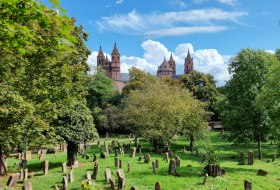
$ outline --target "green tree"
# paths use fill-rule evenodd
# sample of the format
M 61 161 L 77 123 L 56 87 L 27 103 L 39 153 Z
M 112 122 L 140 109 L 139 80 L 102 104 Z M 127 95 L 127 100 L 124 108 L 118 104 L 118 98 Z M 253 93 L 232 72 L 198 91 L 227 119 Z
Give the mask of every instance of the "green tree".
M 203 113 L 203 104 L 199 101 L 192 98 L 189 92 L 177 86 L 170 86 L 165 83 L 158 80 L 151 82 L 147 82 L 143 84 L 142 88 L 131 91 L 130 92 L 125 100 L 125 107 L 123 111 L 123 115 L 131 129 L 137 136 L 140 136 L 148 140 L 155 149 L 166 147 L 169 143 L 171 138 L 183 128 L 185 129 L 190 126 L 195 126 L 193 118 L 197 116 L 196 114 L 192 114 L 193 109 L 199 109 Z
M 260 160 L 262 158 L 261 149 L 261 142 L 265 140 L 269 132 L 269 126 L 268 124 L 269 118 L 266 111 L 262 109 L 257 105 L 256 98 L 260 94 L 266 80 L 268 70 L 268 66 L 274 59 L 273 55 L 262 50 L 242 49 L 231 61 L 229 67 L 229 71 L 232 77 L 227 83 L 224 90 L 225 92 L 225 98 L 221 104 L 221 111 L 222 121 L 225 128 L 229 133 L 229 139 L 241 143 L 248 142 L 255 139 L 258 143 L 258 156 Z

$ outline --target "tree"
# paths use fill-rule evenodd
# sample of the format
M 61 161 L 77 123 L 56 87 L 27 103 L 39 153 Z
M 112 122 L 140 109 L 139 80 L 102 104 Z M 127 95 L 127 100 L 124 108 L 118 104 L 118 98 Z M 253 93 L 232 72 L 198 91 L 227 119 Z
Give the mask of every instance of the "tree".
M 54 143 L 59 133 L 54 133 L 56 126 L 52 126 L 55 120 L 65 115 L 64 111 L 71 109 L 76 102 L 85 103 L 87 77 L 86 73 L 89 67 L 84 63 L 90 53 L 83 42 L 87 39 L 87 35 L 83 30 L 82 26 L 78 27 L 74 25 L 75 19 L 71 19 L 63 14 L 63 10 L 58 7 L 58 1 L 52 1 L 55 2 L 54 8 L 59 10 L 59 13 L 51 8 L 45 6 L 40 2 L 33 0 L 27 1 L 5 0 L 0 3 L 0 18 L 1 22 L 0 37 L 0 78 L 1 92 L 1 97 L 10 101 L 4 101 L 4 107 L 8 108 L 18 117 L 5 117 L 9 113 L 3 109 L 1 128 L 0 132 L 2 137 L 5 128 L 9 129 L 9 133 L 4 135 L 11 141 L 1 144 L 3 150 L 9 151 L 17 147 L 26 150 L 30 142 L 34 142 L 34 140 L 39 138 L 44 141 L 50 140 Z M 19 124 L 19 117 L 23 122 Z M 24 109 L 31 109 L 27 111 Z
M 268 124 L 269 118 L 266 111 L 261 109 L 257 104 L 256 99 L 265 83 L 268 71 L 268 66 L 274 59 L 273 55 L 262 50 L 243 49 L 230 61 L 229 70 L 230 74 L 232 74 L 232 78 L 227 83 L 224 90 L 225 92 L 225 99 L 222 101 L 221 110 L 222 121 L 225 128 L 229 133 L 229 139 L 241 143 L 248 142 L 255 139 L 258 143 L 258 156 L 260 160 L 262 158 L 261 149 L 261 142 L 265 140 L 269 131 L 269 126 Z
M 130 92 L 125 100 L 125 106 L 123 113 L 125 119 L 135 134 L 148 140 L 155 149 L 165 147 L 169 144 L 170 140 L 173 136 L 184 128 L 185 129 L 191 126 L 195 126 L 195 120 L 197 119 L 197 115 L 190 112 L 199 109 L 199 111 L 194 113 L 203 113 L 204 104 L 197 100 L 193 99 L 188 91 L 176 86 L 170 86 L 165 83 L 155 79 L 155 81 L 143 83 L 142 88 L 131 91 Z

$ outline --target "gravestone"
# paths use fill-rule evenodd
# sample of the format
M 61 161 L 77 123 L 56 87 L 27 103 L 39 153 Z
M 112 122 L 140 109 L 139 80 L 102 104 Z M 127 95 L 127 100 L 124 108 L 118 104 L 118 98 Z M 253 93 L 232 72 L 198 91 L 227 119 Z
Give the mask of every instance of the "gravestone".
M 134 158 L 135 156 L 136 150 L 135 146 L 132 150 L 131 148 L 130 157 Z
M 104 145 L 107 156 L 108 158 L 109 156 L 109 152 L 108 145 L 106 141 L 104 141 Z
M 252 182 L 250 181 L 244 180 L 244 189 L 247 190 L 252 190 Z
M 44 175 L 48 175 L 48 173 L 49 161 L 47 160 L 45 160 L 43 166 L 44 164 L 43 173 Z
M 21 165 L 22 168 L 26 168 L 27 166 L 27 160 L 22 160 Z
M 156 182 L 155 185 L 155 190 L 161 190 L 161 186 L 159 182 Z
M 47 152 L 47 149 L 42 149 L 41 152 L 39 159 L 40 160 L 44 160 Z
M 142 149 L 141 145 L 138 146 L 139 154 L 142 154 Z
M 174 157 L 176 162 L 176 167 L 180 167 L 180 160 L 179 156 L 175 155 Z
M 118 149 L 120 150 L 120 154 L 123 155 L 124 155 L 124 149 L 125 148 L 121 147 Z
M 78 165 L 78 160 L 74 160 L 73 168 L 78 168 L 79 164 Z
M 97 145 L 100 150 L 100 141 L 98 139 Z
M 226 172 L 218 165 L 216 164 L 208 164 L 205 168 L 206 174 L 207 172 L 209 176 L 215 177 L 220 176 Z
M 150 161 L 150 155 L 149 154 L 145 154 L 144 159 L 144 163 L 149 163 Z
M 168 173 L 174 176 L 180 177 L 181 176 L 178 172 L 177 174 L 176 167 L 176 160 L 175 159 L 171 159 L 169 165 Z
M 97 157 L 95 153 L 93 157 L 93 162 L 97 161 Z
M 9 180 L 8 178 L 7 186 L 10 187 L 14 187 L 16 185 L 20 175 L 20 173 L 18 173 L 10 175 Z
M 111 178 L 109 179 L 111 190 L 115 190 L 115 181 Z
M 93 178 L 95 181 L 97 179 L 98 171 L 98 166 L 99 168 L 98 162 L 97 160 L 94 164 Z
M 109 181 L 109 180 L 111 177 L 111 172 L 109 168 L 106 168 L 105 173 L 104 171 L 105 177 L 105 179 L 108 183 Z
M 72 167 L 68 175 L 69 182 L 72 183 L 74 180 L 74 175 Z
M 273 155 L 272 161 L 273 163 L 276 159 L 276 155 Z
M 239 163 L 238 164 L 240 165 L 244 165 L 245 164 L 245 160 L 244 153 L 240 153 L 239 159 Z
M 87 171 L 86 176 L 87 179 L 90 180 L 91 180 L 91 175 L 90 171 Z
M 27 180 L 28 176 L 28 169 L 26 169 L 28 168 L 24 169 L 24 178 L 22 179 Z
M 25 154 L 25 160 L 31 160 L 32 159 L 32 155 L 31 151 L 26 151 Z
M 125 181 L 124 173 L 122 169 L 118 169 L 117 173 L 118 179 L 118 190 L 122 190 L 124 185 Z
M 19 177 L 22 181 L 24 178 L 24 170 L 25 169 L 21 168 L 20 173 L 20 177 Z
M 142 156 L 139 156 L 138 161 L 142 161 Z
M 136 190 L 136 186 L 135 188 L 134 186 L 129 189 L 131 190 Z
M 68 180 L 67 176 L 64 176 L 63 179 L 62 183 L 63 185 L 62 186 L 62 190 L 68 190 Z
M 62 172 L 65 173 L 67 172 L 67 168 L 66 163 L 65 161 L 63 164 L 62 162 Z
M 131 172 L 130 171 L 130 163 L 128 161 L 127 166 L 127 173 Z
M 25 181 L 24 183 L 23 190 L 32 190 L 32 183 L 29 181 Z
M 168 163 L 169 161 L 169 153 L 167 152 L 166 151 L 164 160 Z
M 152 162 L 152 166 L 154 175 L 156 175 L 156 169 L 155 162 Z
M 59 186 L 58 188 L 57 184 L 54 185 L 54 190 L 59 190 Z
M 87 154 L 85 154 L 85 157 L 88 161 L 89 159 L 89 155 Z
M 119 160 L 119 168 L 122 169 L 122 160 Z
M 119 166 L 119 162 L 118 157 L 115 157 L 114 159 L 115 167 L 118 167 Z
M 251 151 L 249 151 L 248 154 L 248 165 L 253 165 L 254 159 L 254 153 Z
M 203 183 L 201 184 L 206 185 L 208 176 L 207 172 L 204 177 Z
M 156 159 L 155 164 L 156 169 L 159 168 L 159 161 L 160 160 Z
M 19 160 L 22 159 L 22 154 L 20 153 L 18 153 L 18 158 Z
M 114 150 L 115 156 L 116 157 L 118 157 L 118 150 L 116 149 Z
M 269 173 L 267 171 L 260 169 L 259 169 L 257 173 L 257 175 L 261 176 L 265 176 Z
M 101 152 L 100 155 L 101 158 L 105 159 L 107 156 L 106 157 L 106 152 Z

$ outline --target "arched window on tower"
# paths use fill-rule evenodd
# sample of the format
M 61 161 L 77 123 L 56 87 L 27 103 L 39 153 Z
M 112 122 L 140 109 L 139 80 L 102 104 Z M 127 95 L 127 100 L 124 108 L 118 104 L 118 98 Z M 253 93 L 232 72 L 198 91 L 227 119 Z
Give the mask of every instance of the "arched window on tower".
M 118 55 L 118 60 L 120 60 L 120 57 Z
M 114 60 L 114 56 L 112 56 L 112 60 Z

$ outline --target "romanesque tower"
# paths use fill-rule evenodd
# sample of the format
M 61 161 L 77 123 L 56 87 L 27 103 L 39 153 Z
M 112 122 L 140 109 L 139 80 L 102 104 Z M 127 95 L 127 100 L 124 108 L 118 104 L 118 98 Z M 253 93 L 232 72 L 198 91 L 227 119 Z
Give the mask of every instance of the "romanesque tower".
M 173 73 L 172 74 L 174 79 L 176 76 L 176 64 L 174 59 L 173 58 L 172 52 L 170 58 L 168 62 L 172 69 L 173 69 Z
M 188 54 L 186 58 L 185 57 L 184 70 L 185 75 L 186 74 L 190 74 L 193 70 L 193 59 L 190 54 L 189 50 L 188 49 Z
M 175 65 L 175 61 L 173 59 L 171 55 L 172 60 L 166 61 L 165 57 L 161 65 L 158 67 L 157 74 L 160 77 L 174 77 L 174 68 L 173 66 Z M 172 65 L 170 64 L 171 62 L 172 64 Z M 176 68 L 175 71 L 176 73 Z
M 114 45 L 114 48 L 111 55 L 112 60 L 111 63 L 111 79 L 116 80 L 120 80 L 120 55 L 116 46 L 116 42 Z

